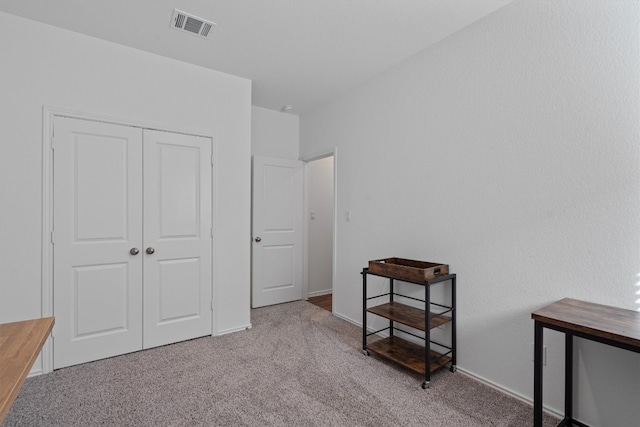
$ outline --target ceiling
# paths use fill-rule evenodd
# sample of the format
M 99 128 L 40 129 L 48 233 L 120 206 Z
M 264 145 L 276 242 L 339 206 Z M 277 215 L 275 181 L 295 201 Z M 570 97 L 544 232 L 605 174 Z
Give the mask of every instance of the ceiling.
M 80 33 L 253 80 L 253 105 L 278 110 L 285 104 L 294 105 L 293 113 L 300 113 L 372 77 L 500 8 L 514 0 L 104 0 L 0 0 L 0 10 Z M 175 8 L 217 24 L 210 37 L 206 39 L 172 30 L 169 23 Z

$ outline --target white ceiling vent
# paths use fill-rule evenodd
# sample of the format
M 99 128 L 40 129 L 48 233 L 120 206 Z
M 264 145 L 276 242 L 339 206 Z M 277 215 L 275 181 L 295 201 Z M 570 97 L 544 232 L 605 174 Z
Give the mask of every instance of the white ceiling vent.
M 170 26 L 179 31 L 184 32 L 204 38 L 208 38 L 212 29 L 216 24 L 212 22 L 204 20 L 198 17 L 186 13 L 176 9 L 174 9 Z

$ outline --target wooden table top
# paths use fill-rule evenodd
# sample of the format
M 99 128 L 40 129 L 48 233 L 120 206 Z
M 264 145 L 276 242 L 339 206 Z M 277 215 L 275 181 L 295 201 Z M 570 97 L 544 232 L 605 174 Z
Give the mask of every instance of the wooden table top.
M 640 312 L 567 298 L 565 298 L 531 313 L 532 319 L 548 324 L 597 337 L 640 348 Z
M 42 348 L 54 325 L 54 317 L 43 318 L 10 323 L 0 324 L 0 423 L 2 422 L 15 398 L 18 394 L 31 368 Z

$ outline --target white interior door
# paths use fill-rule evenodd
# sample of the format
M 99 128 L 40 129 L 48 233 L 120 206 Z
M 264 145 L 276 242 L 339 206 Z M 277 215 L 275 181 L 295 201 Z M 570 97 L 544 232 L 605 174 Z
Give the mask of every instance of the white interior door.
M 142 254 L 133 255 L 130 250 L 142 247 L 142 130 L 134 128 L 67 118 L 56 118 L 54 125 L 53 154 L 54 196 L 54 312 L 56 319 L 54 346 L 54 369 L 142 349 Z
M 302 299 L 302 211 L 303 203 L 302 194 L 303 170 L 301 161 L 253 156 L 253 216 L 252 287 L 252 307 L 258 307 Z
M 211 140 L 208 138 L 148 130 L 144 130 L 144 254 L 144 348 L 152 347 L 211 334 L 212 330 L 211 292 L 212 268 Z

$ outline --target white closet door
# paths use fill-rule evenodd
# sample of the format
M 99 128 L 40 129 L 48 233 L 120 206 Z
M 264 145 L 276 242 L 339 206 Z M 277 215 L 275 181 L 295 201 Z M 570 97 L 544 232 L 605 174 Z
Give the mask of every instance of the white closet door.
M 142 254 L 145 263 L 144 276 L 144 327 L 143 336 L 144 348 L 152 347 L 212 334 L 211 292 L 212 274 L 211 142 L 208 138 L 145 130 L 144 136 L 144 250 Z
M 54 276 L 54 314 L 56 318 L 54 345 L 54 369 L 142 349 L 142 313 L 142 206 L 142 131 L 136 128 L 67 118 L 56 118 L 54 124 Z M 135 256 L 131 252 L 134 247 L 141 252 Z

